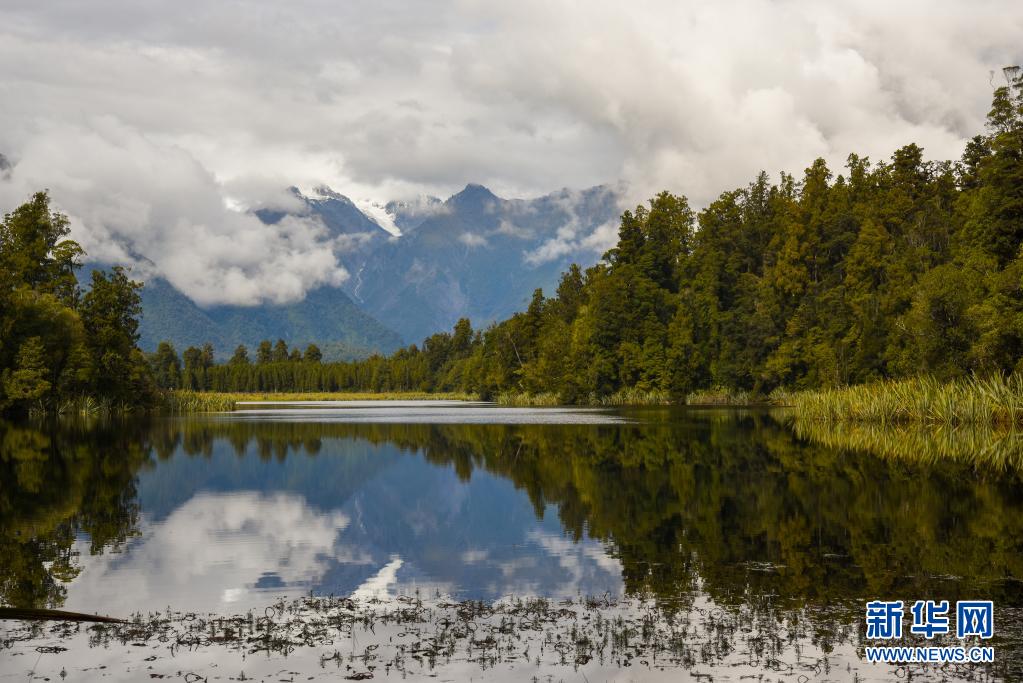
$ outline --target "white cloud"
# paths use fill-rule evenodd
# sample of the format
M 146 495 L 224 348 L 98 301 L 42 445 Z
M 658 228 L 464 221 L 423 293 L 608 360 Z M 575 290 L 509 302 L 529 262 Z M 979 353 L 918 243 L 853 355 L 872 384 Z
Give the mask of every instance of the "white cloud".
M 484 247 L 488 245 L 487 239 L 483 236 L 479 234 L 467 231 L 459 235 L 458 241 L 470 248 Z
M 538 265 L 552 261 L 573 252 L 576 246 L 573 240 L 556 237 L 544 241 L 541 245 L 534 249 L 529 251 L 524 254 L 524 261 L 531 265 Z
M 21 159 L 14 167 L 10 180 L 0 185 L 0 205 L 14 207 L 37 189 L 49 188 L 56 207 L 70 215 L 73 237 L 81 243 L 91 261 L 140 263 L 142 276 L 161 274 L 198 304 L 284 302 L 301 299 L 310 288 L 325 284 L 340 284 L 348 275 L 338 261 L 336 250 L 345 245 L 330 239 L 319 220 L 291 215 L 269 227 L 241 208 L 248 202 L 228 193 L 211 172 L 181 147 L 158 143 L 114 117 L 100 117 L 79 125 L 64 123 L 41 123 L 20 149 Z M 265 194 L 264 205 L 289 206 L 285 192 Z M 251 183 L 232 185 L 234 193 L 254 190 Z
M 555 199 L 566 217 L 566 221 L 557 229 L 554 236 L 544 241 L 537 247 L 524 253 L 524 262 L 534 266 L 556 260 L 569 254 L 585 252 L 595 253 L 601 255 L 617 242 L 619 220 L 610 221 L 587 230 L 577 213 L 579 205 L 579 192 L 565 191 Z
M 555 535 L 539 530 L 529 532 L 528 537 L 531 542 L 536 544 L 552 557 L 556 558 L 565 575 L 560 586 L 548 588 L 548 594 L 557 595 L 590 594 L 594 586 L 602 586 L 617 585 L 616 594 L 620 594 L 621 588 L 620 579 L 623 569 L 619 560 L 610 554 L 603 544 L 593 539 L 577 542 L 562 535 Z M 608 581 L 608 577 L 614 577 L 614 581 Z
M 981 130 L 990 99 L 989 70 L 1023 61 L 1023 5 L 1011 0 L 970 3 L 939 1 L 821 3 L 808 0 L 619 3 L 608 0 L 524 0 L 514 3 L 457 2 L 437 6 L 398 0 L 348 2 L 243 0 L 236 3 L 105 0 L 92 2 L 8 0 L 0 12 L 0 152 L 21 163 L 15 196 L 4 190 L 1 209 L 9 209 L 31 185 L 50 187 L 59 203 L 78 214 L 97 254 L 141 247 L 162 251 L 148 256 L 196 296 L 245 302 L 294 298 L 312 286 L 344 277 L 328 245 L 308 223 L 263 231 L 255 222 L 223 210 L 224 199 L 279 179 L 279 186 L 328 184 L 351 196 L 383 201 L 426 193 L 445 196 L 470 181 L 484 183 L 503 196 L 540 195 L 556 187 L 581 187 L 624 180 L 630 207 L 663 189 L 684 193 L 699 207 L 723 190 L 745 185 L 760 170 L 798 172 L 820 155 L 838 170 L 850 151 L 880 159 L 913 140 L 933 158 L 956 157 L 967 139 Z M 569 241 L 598 242 L 602 233 L 555 240 L 534 257 L 547 258 Z
M 527 227 L 520 226 L 508 220 L 501 220 L 500 225 L 492 232 L 499 235 L 505 235 L 524 240 L 534 238 L 534 231 Z
M 490 558 L 490 551 L 482 549 L 474 549 L 470 550 L 467 550 L 462 553 L 460 559 L 465 564 L 474 564 L 486 561 Z
M 341 536 L 350 519 L 340 512 L 320 512 L 310 508 L 300 496 L 280 493 L 267 496 L 253 492 L 237 492 L 229 494 L 202 493 L 192 498 L 159 524 L 145 524 L 143 537 L 135 542 L 129 553 L 94 555 L 82 551 L 83 572 L 69 587 L 69 604 L 106 613 L 127 613 L 141 606 L 173 603 L 176 609 L 222 610 L 224 603 L 262 604 L 268 600 L 256 585 L 262 577 L 271 575 L 279 581 L 272 595 L 306 593 L 337 561 L 367 563 L 369 558 L 354 554 L 341 544 Z
M 559 259 L 570 254 L 586 253 L 600 257 L 617 243 L 619 223 L 617 219 L 599 225 L 589 233 L 580 236 L 573 230 L 559 230 L 555 237 L 547 239 L 534 249 L 524 252 L 523 259 L 528 265 L 537 266 Z

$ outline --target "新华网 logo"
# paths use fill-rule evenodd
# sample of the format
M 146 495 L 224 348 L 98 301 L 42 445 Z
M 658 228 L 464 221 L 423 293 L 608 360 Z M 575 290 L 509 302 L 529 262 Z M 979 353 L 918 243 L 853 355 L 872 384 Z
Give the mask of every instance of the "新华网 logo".
M 933 646 L 917 647 L 889 646 L 866 647 L 866 658 L 872 662 L 900 663 L 991 662 L 994 657 L 994 648 L 978 646 L 968 647 L 963 646 L 941 647 Z M 952 633 L 952 613 L 949 601 L 916 600 L 908 610 L 911 620 L 909 634 L 929 640 Z M 891 641 L 902 638 L 906 606 L 902 600 L 890 601 L 874 600 L 866 604 L 866 639 Z M 994 636 L 994 610 L 992 601 L 965 600 L 956 602 L 954 614 L 955 636 L 961 640 L 970 638 L 989 639 Z

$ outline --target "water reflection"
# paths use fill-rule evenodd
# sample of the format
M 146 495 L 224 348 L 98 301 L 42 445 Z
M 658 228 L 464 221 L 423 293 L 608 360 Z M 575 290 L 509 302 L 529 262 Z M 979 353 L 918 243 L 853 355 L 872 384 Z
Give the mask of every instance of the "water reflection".
M 120 550 L 138 531 L 137 474 L 151 460 L 147 429 L 135 425 L 119 430 L 80 428 L 41 428 L 0 423 L 0 602 L 16 606 L 60 606 L 65 600 L 68 584 L 80 571 L 75 548 L 76 537 L 85 537 L 87 551 L 93 554 Z
M 684 603 L 700 592 L 721 605 L 741 605 L 754 596 L 768 595 L 782 607 L 854 605 L 867 596 L 992 598 L 1001 606 L 1023 606 L 1020 590 L 1023 489 L 1015 469 L 991 475 L 964 463 L 907 462 L 810 442 L 764 414 L 646 410 L 623 412 L 618 424 L 399 424 L 203 419 L 199 418 L 93 425 L 0 426 L 0 600 L 9 605 L 125 610 L 254 603 L 279 594 L 426 591 L 489 599 L 508 594 L 647 593 Z
M 122 554 L 109 553 L 84 561 L 85 569 L 71 587 L 68 604 L 80 609 L 128 613 L 142 605 L 149 607 L 181 604 L 186 609 L 212 608 L 251 602 L 243 598 L 252 592 L 271 592 L 270 601 L 273 594 L 314 586 L 333 561 L 367 565 L 373 561 L 369 556 L 345 555 L 336 546 L 336 540 L 351 520 L 343 512 L 320 513 L 310 508 L 301 496 L 290 494 L 265 494 L 250 492 L 219 494 L 202 492 L 189 499 L 159 523 L 143 523 L 144 534 Z
M 779 418 L 791 424 L 794 431 L 799 437 L 826 446 L 868 452 L 885 459 L 910 463 L 940 464 L 951 461 L 985 472 L 999 474 L 1009 471 L 1023 472 L 1023 433 L 1012 427 L 1006 428 L 983 424 L 943 425 L 856 423 L 828 423 L 801 419 L 784 411 L 776 411 Z

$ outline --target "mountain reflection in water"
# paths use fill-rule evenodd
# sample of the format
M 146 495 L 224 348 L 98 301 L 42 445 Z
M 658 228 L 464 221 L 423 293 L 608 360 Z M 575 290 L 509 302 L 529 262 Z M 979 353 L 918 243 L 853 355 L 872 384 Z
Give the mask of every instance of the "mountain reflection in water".
M 649 596 L 679 607 L 699 598 L 735 608 L 767 595 L 782 610 L 847 608 L 845 623 L 857 624 L 866 598 L 994 599 L 1002 624 L 1023 606 L 1018 578 L 1023 576 L 1023 488 L 1016 468 L 987 472 L 963 461 L 905 461 L 829 444 L 758 412 L 631 409 L 574 424 L 431 423 L 312 421 L 274 414 L 65 424 L 0 424 L 0 602 L 17 607 L 55 607 L 115 614 L 166 608 L 228 611 L 266 604 L 278 596 L 436 594 L 493 600 L 505 596 Z

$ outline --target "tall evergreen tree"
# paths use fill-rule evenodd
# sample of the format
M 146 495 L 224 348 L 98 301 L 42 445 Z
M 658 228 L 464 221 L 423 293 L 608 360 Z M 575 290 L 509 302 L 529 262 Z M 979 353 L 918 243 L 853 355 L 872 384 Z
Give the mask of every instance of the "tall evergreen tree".
M 159 343 L 156 351 L 150 358 L 153 376 L 157 386 L 163 389 L 175 389 L 181 386 L 181 362 L 176 351 L 170 342 L 164 341 Z
M 229 363 L 233 365 L 247 365 L 250 363 L 248 355 L 248 350 L 244 344 L 239 344 L 235 349 Z
M 273 358 L 273 348 L 269 340 L 262 340 L 257 347 L 257 363 L 263 365 L 272 362 Z
M 317 345 L 313 344 L 309 344 L 304 353 L 303 360 L 307 362 L 320 363 L 323 357 L 321 351 Z
M 286 342 L 282 339 L 278 339 L 273 348 L 271 355 L 271 361 L 279 363 L 287 361 L 289 358 L 289 350 Z
M 139 291 L 142 285 L 129 279 L 123 267 L 116 267 L 108 274 L 95 269 L 92 274 L 91 286 L 82 298 L 81 315 L 92 363 L 92 384 L 98 394 L 123 402 L 136 402 L 142 399 L 148 400 L 152 390 L 151 378 L 145 358 L 137 346 L 139 318 L 142 312 Z

